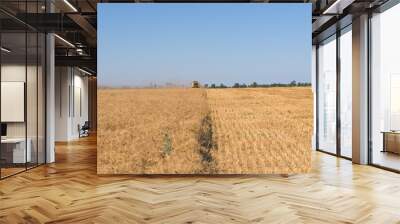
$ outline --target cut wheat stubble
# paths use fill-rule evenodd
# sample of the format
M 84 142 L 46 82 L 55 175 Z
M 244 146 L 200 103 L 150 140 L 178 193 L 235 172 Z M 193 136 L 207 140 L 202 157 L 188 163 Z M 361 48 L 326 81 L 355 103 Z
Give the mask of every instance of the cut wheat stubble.
M 185 88 L 175 89 L 99 89 L 98 174 L 254 174 L 301 173 L 310 171 L 312 119 L 312 95 L 310 87 L 292 88 L 220 89 L 189 89 Z

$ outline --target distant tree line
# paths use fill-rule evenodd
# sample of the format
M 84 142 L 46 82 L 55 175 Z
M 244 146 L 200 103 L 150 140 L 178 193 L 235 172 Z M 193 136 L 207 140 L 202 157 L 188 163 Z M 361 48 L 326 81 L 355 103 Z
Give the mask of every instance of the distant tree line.
M 213 83 L 214 84 L 205 84 L 204 87 L 207 88 L 256 88 L 261 87 L 259 88 L 278 87 L 300 87 L 311 86 L 311 83 L 303 82 L 299 82 L 293 81 L 289 83 L 279 83 L 263 84 L 259 84 L 256 82 L 249 84 L 241 83 L 243 84 L 238 83 L 234 83 L 232 86 L 228 86 L 222 83 L 218 85 Z

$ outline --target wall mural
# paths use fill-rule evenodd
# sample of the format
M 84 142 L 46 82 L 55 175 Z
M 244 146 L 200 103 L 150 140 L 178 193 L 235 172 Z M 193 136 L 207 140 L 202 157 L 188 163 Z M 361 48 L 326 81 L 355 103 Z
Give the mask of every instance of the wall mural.
M 313 127 L 313 96 L 310 84 L 311 70 L 311 46 L 304 46 L 304 41 L 311 43 L 310 5 L 230 4 L 170 4 L 164 5 L 132 4 L 100 4 L 99 8 L 98 143 L 98 174 L 287 174 L 309 172 L 311 165 L 311 138 Z M 277 26 L 275 21 L 285 18 L 289 9 L 292 19 Z M 293 59 L 282 58 L 290 50 Z M 299 36 L 298 41 L 293 41 L 293 35 Z M 129 25 L 120 21 L 131 21 Z M 284 9 L 286 13 L 276 14 Z M 120 27 L 112 24 L 125 24 Z

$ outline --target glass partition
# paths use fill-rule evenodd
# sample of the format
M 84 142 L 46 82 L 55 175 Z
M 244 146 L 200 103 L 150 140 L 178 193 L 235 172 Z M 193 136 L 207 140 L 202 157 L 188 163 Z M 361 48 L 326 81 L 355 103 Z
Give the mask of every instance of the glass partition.
M 45 34 L 41 33 L 37 30 L 0 12 L 0 45 L 1 49 L 0 66 L 0 83 L 1 96 L 0 99 L 1 142 L 0 147 L 0 178 L 4 178 L 37 166 L 37 165 L 45 163 L 45 61 L 46 57 L 45 48 L 46 41 Z M 11 6 L 16 6 L 15 2 L 6 3 L 2 2 L 0 6 L 15 8 L 17 13 L 39 13 L 43 12 L 44 1 L 37 1 L 25 2 L 19 1 L 16 8 Z
M 373 16 L 371 20 L 372 44 L 372 56 L 371 91 L 371 132 L 372 148 L 371 159 L 373 164 L 397 170 L 400 170 L 400 76 L 400 65 L 399 61 L 400 43 L 400 32 L 398 32 L 398 21 L 400 21 L 400 5 L 397 5 L 384 12 Z
M 337 74 L 336 69 L 336 37 L 335 35 L 320 44 L 318 48 L 318 149 L 324 151 L 331 153 L 336 153 L 336 78 Z
M 38 62 L 37 67 L 38 71 L 37 78 L 37 103 L 38 101 L 37 110 L 37 127 L 38 131 L 37 136 L 37 147 L 38 151 L 37 160 L 38 164 L 44 164 L 46 159 L 45 142 L 45 103 L 46 95 L 45 97 L 46 92 L 45 90 L 46 86 L 45 81 L 46 81 L 45 76 L 46 55 L 45 48 L 46 41 L 44 33 L 38 33 Z
M 37 108 L 37 96 L 38 88 L 37 90 L 38 67 L 37 65 L 38 61 L 38 50 L 37 48 L 38 36 L 36 32 L 28 32 L 27 35 L 27 91 L 27 97 L 26 101 L 27 105 L 26 109 L 27 113 L 27 150 L 30 151 L 30 161 L 28 161 L 27 166 L 28 168 L 33 167 L 37 165 L 37 156 L 38 158 L 37 150 L 38 146 L 37 135 L 38 130 L 37 129 Z
M 27 71 L 26 60 L 27 56 L 26 47 L 26 32 L 17 32 L 13 33 L 1 33 L 1 48 L 2 46 L 1 67 L 1 127 L 2 131 L 1 136 L 1 174 L 3 178 L 25 170 L 26 168 L 26 162 L 30 162 L 31 156 L 31 151 L 27 149 L 26 132 L 27 134 L 26 115 L 26 80 Z
M 345 29 L 341 31 L 340 42 L 340 123 L 341 121 L 340 127 L 341 129 L 340 134 L 341 144 L 340 151 L 341 155 L 348 158 L 352 158 L 352 38 L 351 25 Z

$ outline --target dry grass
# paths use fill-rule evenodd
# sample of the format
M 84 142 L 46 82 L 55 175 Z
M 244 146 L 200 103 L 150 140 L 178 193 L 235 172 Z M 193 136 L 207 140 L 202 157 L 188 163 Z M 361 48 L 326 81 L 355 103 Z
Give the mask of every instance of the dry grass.
M 98 118 L 98 173 L 103 174 L 143 174 L 141 173 L 156 174 L 164 173 L 168 174 L 181 173 L 198 173 L 203 169 L 198 151 L 199 145 L 197 139 L 197 135 L 202 119 L 208 111 L 205 90 L 199 89 L 99 89 Z
M 312 101 L 311 88 L 302 88 L 208 89 L 99 89 L 98 174 L 169 174 L 178 173 L 182 174 L 215 173 L 234 174 L 297 173 L 309 171 L 311 163 Z
M 311 88 L 293 88 L 217 89 L 206 90 L 211 110 L 219 149 L 213 152 L 213 157 L 218 161 L 217 166 L 218 173 L 233 173 L 237 174 L 260 173 L 276 173 L 281 174 L 309 172 L 311 165 L 311 141 L 313 117 L 312 96 Z

